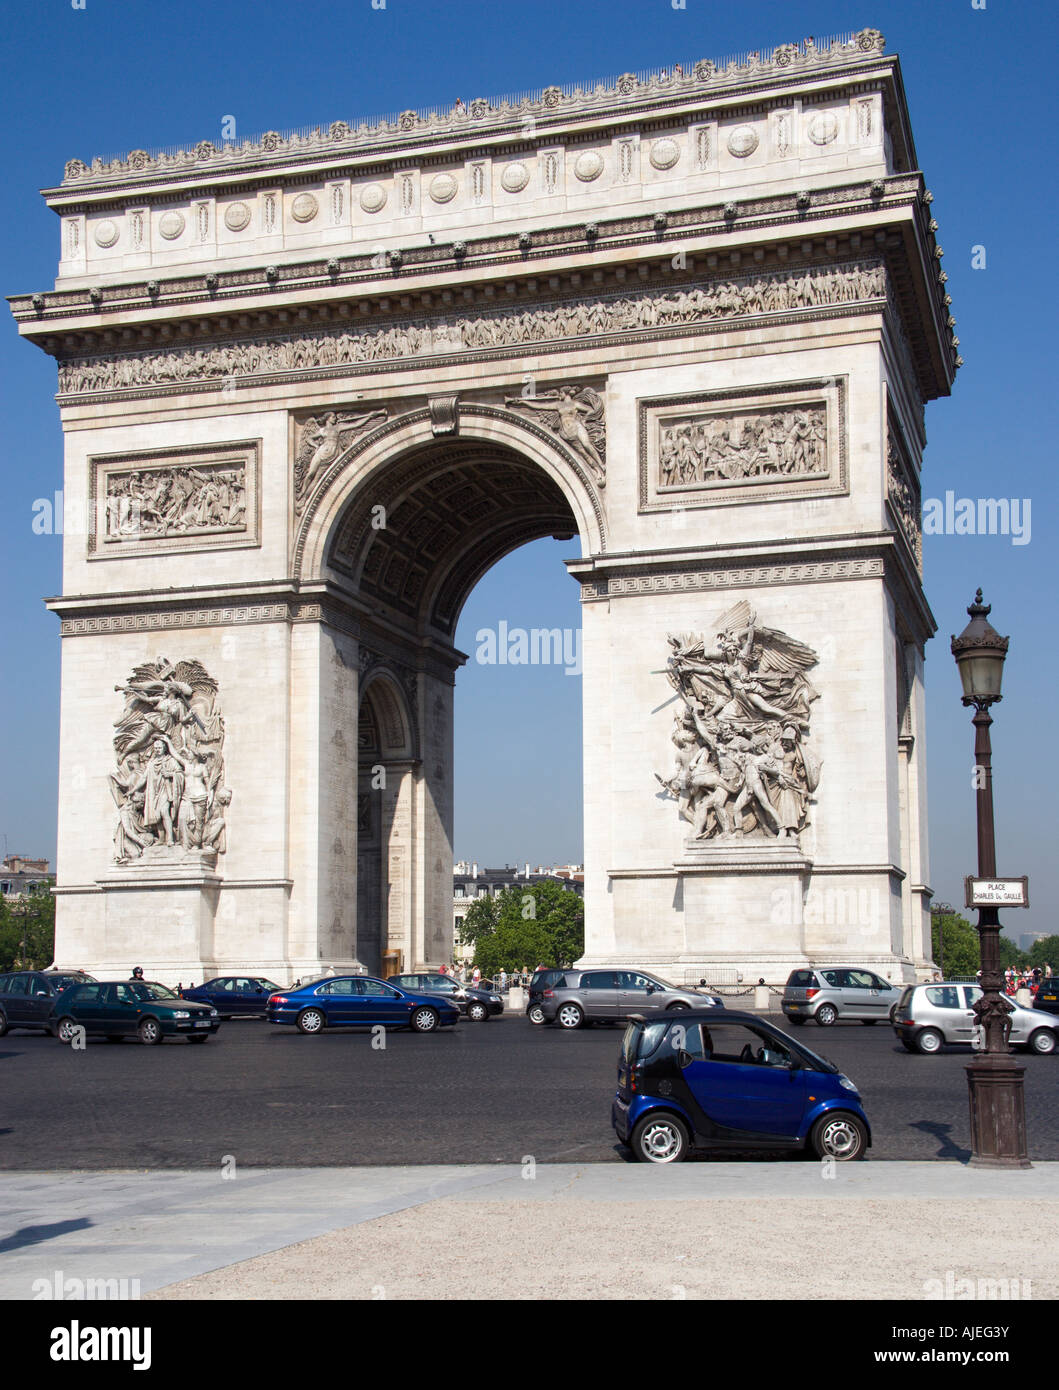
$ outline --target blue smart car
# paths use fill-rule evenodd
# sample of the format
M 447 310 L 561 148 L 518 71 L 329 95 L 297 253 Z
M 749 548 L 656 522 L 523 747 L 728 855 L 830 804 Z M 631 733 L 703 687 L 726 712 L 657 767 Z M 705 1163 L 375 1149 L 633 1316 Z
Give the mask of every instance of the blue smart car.
M 855 1085 L 834 1066 L 762 1018 L 749 1013 L 694 1010 L 650 1020 L 635 1015 L 623 1035 L 618 1071 L 618 1089 L 612 1105 L 612 1124 L 619 1140 L 642 1162 L 668 1163 L 682 1160 L 692 1150 L 807 1149 L 821 1157 L 843 1160 L 861 1159 L 871 1143 L 870 1127 Z
M 441 997 L 411 991 L 371 977 L 358 975 L 331 977 L 310 982 L 299 988 L 275 992 L 267 999 L 266 1016 L 269 1023 L 294 1025 L 304 1034 L 317 1034 L 329 1027 L 371 1027 L 377 1025 L 411 1029 L 422 1034 L 455 1025 L 461 1015 L 456 1005 Z

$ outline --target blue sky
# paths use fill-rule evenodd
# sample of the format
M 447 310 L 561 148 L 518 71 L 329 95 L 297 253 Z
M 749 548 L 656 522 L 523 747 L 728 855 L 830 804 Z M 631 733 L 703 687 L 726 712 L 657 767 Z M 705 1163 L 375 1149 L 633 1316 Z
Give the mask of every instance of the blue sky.
M 968 0 L 858 4 L 749 1 L 730 7 L 703 0 L 537 0 L 530 6 L 480 0 L 390 0 L 379 10 L 369 0 L 160 5 L 142 0 L 86 0 L 82 10 L 60 0 L 18 6 L 6 0 L 0 69 L 7 130 L 3 254 L 6 294 L 47 288 L 54 282 L 59 226 L 36 192 L 59 181 L 65 160 L 219 138 L 222 118 L 234 114 L 239 136 L 577 81 L 875 26 L 901 58 L 920 164 L 932 188 L 965 365 L 952 398 L 928 405 L 924 497 L 1028 497 L 1032 506 L 1029 544 L 1001 536 L 927 536 L 925 585 L 940 631 L 928 649 L 928 754 L 933 882 L 939 898 L 962 902 L 962 876 L 975 868 L 972 731 L 947 645 L 978 585 L 984 586 L 997 627 L 1012 638 L 1003 700 L 994 727 L 1000 871 L 1030 874 L 1033 910 L 1006 914 L 1007 931 L 1052 930 L 1059 871 L 1055 849 L 1055 753 L 1040 731 L 1057 684 L 1056 644 L 1047 633 L 1056 591 L 1055 389 L 1053 377 L 1055 169 L 1052 84 L 1036 72 L 1056 50 L 1059 24 L 1049 6 Z M 32 533 L 33 501 L 60 488 L 62 447 L 52 361 L 17 338 L 10 320 L 0 336 L 4 434 L 0 552 L 5 595 L 0 686 L 4 739 L 0 778 L 0 832 L 11 852 L 55 854 L 59 627 L 40 599 L 59 590 L 59 539 Z M 580 682 L 556 668 L 486 667 L 471 662 L 458 677 L 456 854 L 491 863 L 580 858 Z M 472 655 L 479 626 L 577 626 L 577 590 L 560 563 L 574 545 L 542 541 L 507 558 L 482 581 L 465 610 L 458 641 Z M 974 246 L 986 247 L 986 268 L 970 268 Z

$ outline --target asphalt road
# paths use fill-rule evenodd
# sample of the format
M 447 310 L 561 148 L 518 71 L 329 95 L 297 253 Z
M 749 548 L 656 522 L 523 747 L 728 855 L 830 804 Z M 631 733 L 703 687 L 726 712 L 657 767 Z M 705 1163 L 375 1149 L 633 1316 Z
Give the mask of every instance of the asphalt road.
M 533 1027 L 521 1017 L 506 1017 L 483 1024 L 462 1024 L 433 1036 L 388 1033 L 385 1050 L 374 1049 L 370 1034 L 345 1032 L 310 1037 L 256 1020 L 228 1021 L 204 1047 L 171 1040 L 159 1047 L 92 1041 L 77 1052 L 44 1035 L 14 1032 L 0 1040 L 0 1169 L 211 1168 L 230 1156 L 241 1166 L 322 1166 L 517 1163 L 530 1155 L 538 1162 L 624 1162 L 608 1123 L 621 1028 L 599 1027 L 573 1032 Z M 962 1159 L 968 1156 L 967 1049 L 947 1048 L 934 1057 L 907 1054 L 886 1026 L 839 1025 L 827 1031 L 808 1026 L 798 1035 L 845 1070 L 860 1088 L 873 1129 L 872 1159 Z M 1059 1161 L 1059 1056 L 1026 1056 L 1026 1107 L 1031 1159 Z

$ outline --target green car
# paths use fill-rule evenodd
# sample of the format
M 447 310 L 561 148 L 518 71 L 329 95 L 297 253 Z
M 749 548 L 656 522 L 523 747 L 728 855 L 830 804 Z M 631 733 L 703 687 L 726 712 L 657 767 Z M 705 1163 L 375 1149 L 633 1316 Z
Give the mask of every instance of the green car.
M 70 986 L 57 1001 L 49 1020 L 50 1031 L 63 1043 L 72 1044 L 79 1035 L 77 1029 L 84 1029 L 86 1035 L 102 1035 L 109 1042 L 120 1042 L 126 1037 L 134 1037 L 144 1044 L 159 1044 L 168 1036 L 186 1036 L 191 1043 L 204 1043 L 219 1027 L 219 1012 L 211 1006 L 182 999 L 175 991 L 159 983 L 135 980 L 116 982 L 92 982 Z

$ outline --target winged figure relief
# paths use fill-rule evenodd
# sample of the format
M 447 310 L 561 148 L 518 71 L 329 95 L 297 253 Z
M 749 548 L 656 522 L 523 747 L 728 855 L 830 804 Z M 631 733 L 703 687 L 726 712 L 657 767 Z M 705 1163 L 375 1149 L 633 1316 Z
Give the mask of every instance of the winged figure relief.
M 560 436 L 588 466 L 598 486 L 606 486 L 604 398 L 591 387 L 563 386 L 536 396 L 507 398 L 506 404 L 516 409 L 533 411 L 539 414 L 544 425 Z
M 380 409 L 357 414 L 329 412 L 321 418 L 311 417 L 304 422 L 294 466 L 295 509 L 300 512 L 314 487 L 328 467 L 356 436 L 388 418 L 386 410 Z

